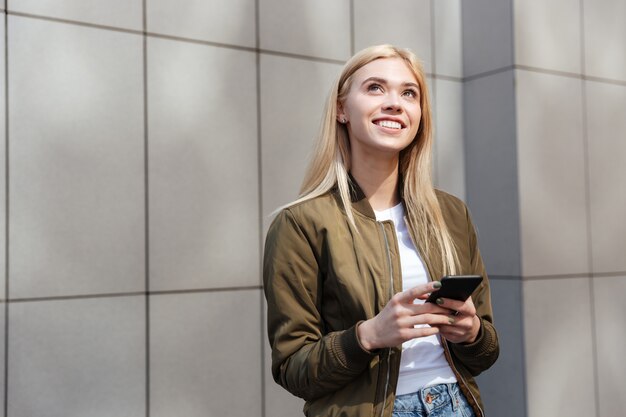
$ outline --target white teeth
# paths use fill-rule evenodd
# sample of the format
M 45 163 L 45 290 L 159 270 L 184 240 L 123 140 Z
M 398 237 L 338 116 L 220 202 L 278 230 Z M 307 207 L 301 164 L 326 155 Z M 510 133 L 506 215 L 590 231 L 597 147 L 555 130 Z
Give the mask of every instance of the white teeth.
M 380 120 L 382 121 L 377 121 L 376 124 L 382 127 L 390 128 L 395 129 L 401 129 L 401 127 L 402 127 L 400 123 L 394 121 L 384 120 Z

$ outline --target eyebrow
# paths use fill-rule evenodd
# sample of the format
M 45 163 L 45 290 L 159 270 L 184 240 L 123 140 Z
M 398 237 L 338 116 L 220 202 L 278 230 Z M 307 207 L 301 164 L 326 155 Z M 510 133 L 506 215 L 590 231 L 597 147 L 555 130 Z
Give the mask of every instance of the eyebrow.
M 386 79 L 378 77 L 370 77 L 363 81 L 361 85 L 363 85 L 369 82 L 373 81 L 382 84 L 388 84 L 388 82 Z M 401 84 L 406 87 L 413 87 L 420 91 L 419 85 L 415 83 L 411 82 L 405 82 Z

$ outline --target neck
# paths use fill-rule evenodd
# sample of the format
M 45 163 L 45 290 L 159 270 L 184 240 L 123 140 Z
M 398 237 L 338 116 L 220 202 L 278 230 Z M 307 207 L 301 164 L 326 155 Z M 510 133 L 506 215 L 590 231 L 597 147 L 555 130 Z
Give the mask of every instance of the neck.
M 400 195 L 398 191 L 398 159 L 392 159 L 383 161 L 379 160 L 374 163 L 367 163 L 363 162 L 359 163 L 354 163 L 350 172 L 360 186 L 373 209 L 380 211 L 396 206 L 400 201 Z

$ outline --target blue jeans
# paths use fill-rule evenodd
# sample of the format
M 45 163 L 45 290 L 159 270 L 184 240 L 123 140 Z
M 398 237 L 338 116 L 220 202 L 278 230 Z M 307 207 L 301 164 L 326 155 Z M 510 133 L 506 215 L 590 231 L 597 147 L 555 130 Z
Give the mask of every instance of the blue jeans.
M 475 417 L 473 410 L 460 390 L 457 383 L 451 384 L 441 384 L 428 387 L 421 389 L 414 393 L 396 396 L 394 404 L 393 417 Z

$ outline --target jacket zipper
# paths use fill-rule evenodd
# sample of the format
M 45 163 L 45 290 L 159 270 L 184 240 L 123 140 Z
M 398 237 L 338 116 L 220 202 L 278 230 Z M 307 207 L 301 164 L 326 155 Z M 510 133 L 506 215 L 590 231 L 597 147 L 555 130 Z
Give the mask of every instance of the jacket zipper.
M 394 287 L 393 276 L 393 269 L 388 239 L 385 232 L 384 225 L 382 222 L 379 222 L 382 232 L 384 239 L 387 258 L 389 269 L 390 280 L 389 301 L 393 296 L 395 291 Z M 391 361 L 391 357 L 392 347 L 387 348 L 387 373 L 384 392 L 383 403 L 380 416 L 383 417 L 386 404 L 387 396 L 389 385 L 390 379 Z
M 444 339 L 440 338 L 444 351 L 447 361 L 453 372 L 461 381 L 461 382 L 467 389 L 481 414 L 481 416 L 485 416 L 483 411 L 471 390 L 469 388 L 467 383 L 464 378 L 456 368 L 452 360 L 447 341 Z M 425 271 L 427 275 L 428 281 L 433 281 L 429 268 L 428 264 L 424 262 L 424 259 L 418 248 L 412 235 L 410 232 L 410 228 L 406 227 L 409 231 L 409 236 L 416 250 L 416 252 L 420 260 L 425 267 Z M 405 216 L 404 220 L 408 226 L 408 218 Z
M 484 417 L 484 412 L 479 404 L 464 378 L 455 366 L 452 360 L 447 341 L 443 340 L 444 353 L 445 351 L 446 357 L 455 375 L 459 378 L 462 383 L 467 389 L 473 400 L 480 413 L 480 417 Z

